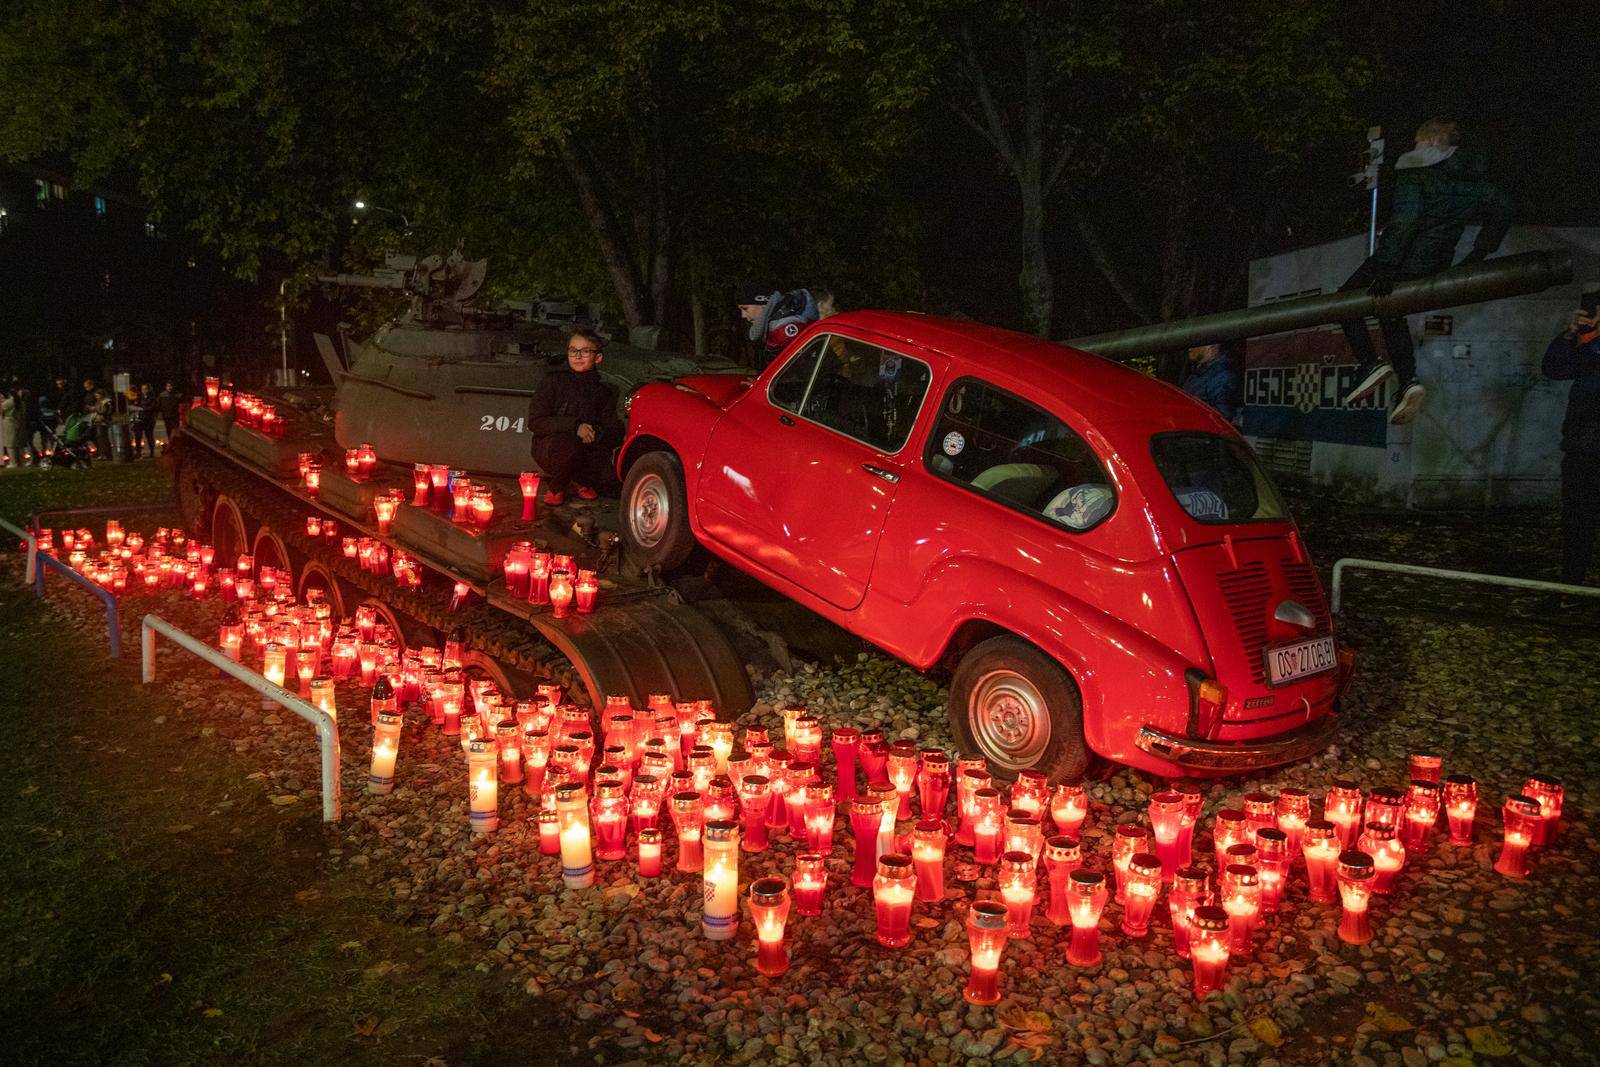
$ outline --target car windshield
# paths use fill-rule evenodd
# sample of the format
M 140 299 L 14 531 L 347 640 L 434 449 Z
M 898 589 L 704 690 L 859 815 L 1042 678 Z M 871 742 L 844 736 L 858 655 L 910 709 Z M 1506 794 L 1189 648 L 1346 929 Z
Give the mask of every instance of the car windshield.
M 1251 451 L 1241 441 L 1205 433 L 1165 433 L 1152 437 L 1151 448 L 1156 466 L 1175 498 L 1191 517 L 1205 523 L 1233 523 L 1284 519 L 1287 513 L 1280 496 Z

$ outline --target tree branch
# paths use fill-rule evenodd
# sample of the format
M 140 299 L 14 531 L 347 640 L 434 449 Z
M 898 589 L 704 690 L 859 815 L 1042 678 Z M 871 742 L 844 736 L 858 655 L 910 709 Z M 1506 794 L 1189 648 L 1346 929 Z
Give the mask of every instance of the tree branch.
M 976 49 L 969 26 L 963 24 L 960 31 L 959 64 L 972 87 L 992 134 L 990 140 L 1005 162 L 1015 171 L 1019 163 L 1009 134 L 1001 117 L 986 76 L 978 60 Z
M 1094 226 L 1082 211 L 1081 205 L 1075 197 L 1068 197 L 1068 212 L 1080 239 L 1094 264 L 1117 296 L 1138 318 L 1141 323 L 1150 323 L 1154 317 L 1128 284 L 1112 262 Z

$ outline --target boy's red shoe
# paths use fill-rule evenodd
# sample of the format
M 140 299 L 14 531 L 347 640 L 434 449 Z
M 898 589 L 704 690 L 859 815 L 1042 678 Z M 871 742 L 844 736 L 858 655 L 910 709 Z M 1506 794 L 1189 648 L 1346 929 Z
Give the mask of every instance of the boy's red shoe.
M 547 506 L 560 506 L 564 501 L 564 492 L 555 490 L 547 490 L 542 497 L 543 504 Z
M 595 500 L 599 495 L 595 489 L 578 484 L 575 488 L 575 492 L 578 498 L 584 500 Z

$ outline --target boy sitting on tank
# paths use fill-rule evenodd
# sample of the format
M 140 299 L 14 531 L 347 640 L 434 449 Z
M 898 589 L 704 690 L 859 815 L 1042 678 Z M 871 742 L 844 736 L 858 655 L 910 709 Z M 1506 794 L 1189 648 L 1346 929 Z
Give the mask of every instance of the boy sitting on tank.
M 577 328 L 570 333 L 567 348 L 567 368 L 549 371 L 529 403 L 529 425 L 532 435 L 532 458 L 544 476 L 544 504 L 552 506 L 562 504 L 569 486 L 581 500 L 594 500 L 601 489 L 613 490 L 617 487 L 610 456 L 623 437 L 623 427 L 617 413 L 617 391 L 602 380 L 597 368 L 603 359 L 603 338 L 587 328 Z

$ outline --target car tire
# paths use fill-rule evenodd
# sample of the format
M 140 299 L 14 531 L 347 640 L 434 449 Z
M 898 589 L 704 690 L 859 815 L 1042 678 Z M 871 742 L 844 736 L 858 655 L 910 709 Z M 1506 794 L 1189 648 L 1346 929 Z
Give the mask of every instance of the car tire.
M 631 464 L 625 477 L 621 497 L 620 535 L 625 546 L 642 567 L 667 572 L 676 569 L 687 560 L 695 544 L 689 524 L 684 478 L 679 458 L 669 452 L 653 451 L 642 455 Z
M 1016 637 L 1005 635 L 986 639 L 969 649 L 956 667 L 950 690 L 949 714 L 952 731 L 963 752 L 985 757 L 995 778 L 1010 780 L 1022 769 L 1044 772 L 1052 783 L 1079 781 L 1089 766 L 1090 752 L 1084 739 L 1081 695 L 1071 675 L 1057 662 L 1032 645 Z

